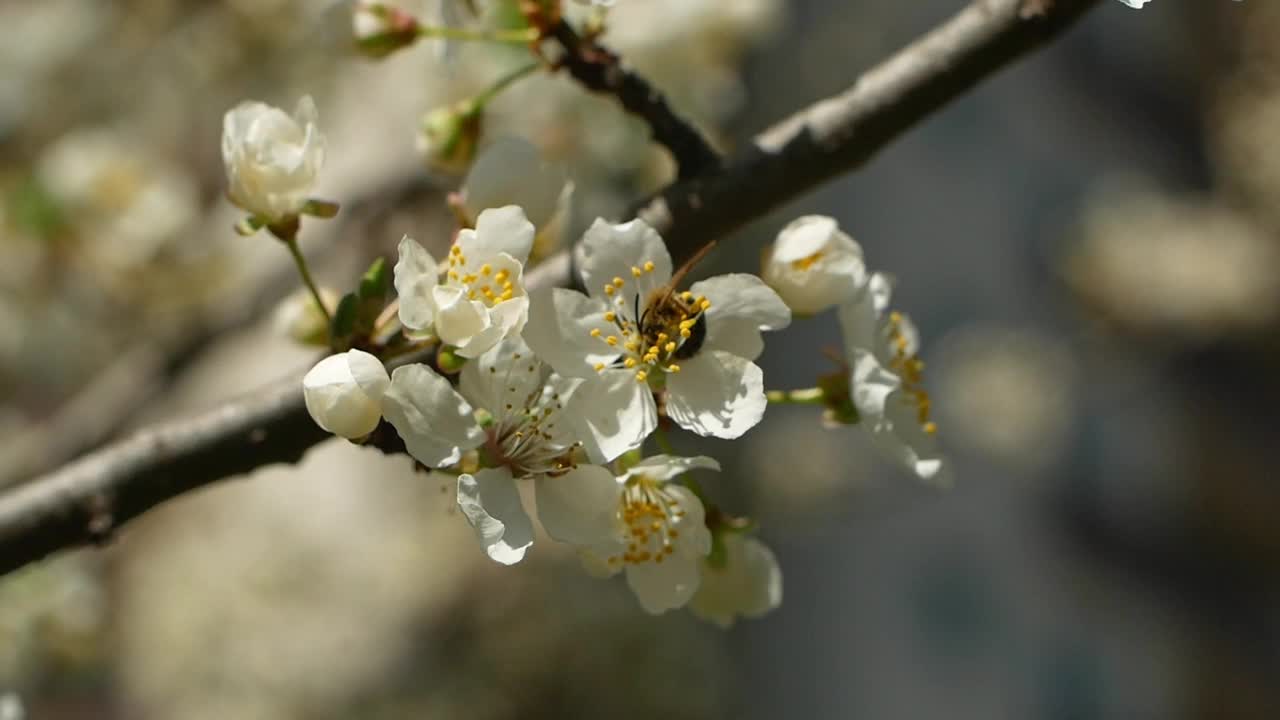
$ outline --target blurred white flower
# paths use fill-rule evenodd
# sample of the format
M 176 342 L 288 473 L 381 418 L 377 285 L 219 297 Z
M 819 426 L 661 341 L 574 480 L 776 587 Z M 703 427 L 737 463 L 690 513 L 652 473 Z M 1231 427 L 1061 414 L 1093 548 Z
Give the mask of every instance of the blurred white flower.
M 523 283 L 523 268 L 532 246 L 535 230 L 519 207 L 508 206 L 481 212 L 474 227 L 461 230 L 449 252 L 443 278 L 440 267 L 432 256 L 412 238 L 404 237 L 399 245 L 399 260 L 394 269 L 395 285 L 399 299 L 399 318 L 407 329 L 419 332 L 433 331 L 442 341 L 456 347 L 458 356 L 475 358 L 505 338 L 519 335 L 528 318 L 529 302 Z
M 1280 276 L 1273 270 L 1280 262 L 1280 249 L 1267 232 L 1236 211 L 1196 198 L 1174 198 L 1150 191 L 1109 187 L 1101 190 L 1085 212 L 1081 240 L 1066 259 L 1066 276 L 1071 285 L 1111 319 L 1129 330 L 1170 335 L 1184 342 L 1211 342 L 1221 337 L 1263 331 L 1280 315 Z
M 0 720 L 22 720 L 26 717 L 24 707 L 20 699 L 16 694 L 10 693 L 0 694 Z
M 505 565 L 520 561 L 533 540 L 532 523 L 520 499 L 516 480 L 527 479 L 534 481 L 539 516 L 554 539 L 584 545 L 611 530 L 610 517 L 590 510 L 590 498 L 616 484 L 611 472 L 595 465 L 579 465 L 575 457 L 578 418 L 594 412 L 593 407 L 576 404 L 572 396 L 580 381 L 556 376 L 516 337 L 499 344 L 462 368 L 457 391 L 447 380 L 423 365 L 411 365 L 395 370 L 385 400 L 385 412 L 415 458 L 433 468 L 459 463 L 465 452 L 481 447 L 486 468 L 458 477 L 457 502 L 490 558 Z
M 325 357 L 304 376 L 303 385 L 306 407 L 317 424 L 327 431 L 349 439 L 358 439 L 373 431 L 381 420 L 384 395 L 392 383 L 380 360 L 358 349 Z
M 731 627 L 737 617 L 757 618 L 780 606 L 782 599 L 782 574 L 774 553 L 759 540 L 739 532 L 730 531 L 721 534 L 725 552 L 721 562 L 714 563 L 709 559 L 703 560 L 700 586 L 688 605 L 690 612 L 723 628 Z
M 705 456 L 685 457 L 659 455 L 644 459 L 619 476 L 611 492 L 606 487 L 590 493 L 597 505 L 582 512 L 596 518 L 604 513 L 613 518 L 613 531 L 608 537 L 581 548 L 585 566 L 593 574 L 609 576 L 625 570 L 627 583 L 647 612 L 657 614 L 684 606 L 695 594 L 701 581 L 701 563 L 711 550 L 712 537 L 705 523 L 704 506 L 690 489 L 668 482 L 694 469 L 720 470 L 716 460 Z
M 537 148 L 526 140 L 515 136 L 504 136 L 487 145 L 480 153 L 464 181 L 461 193 L 464 210 L 469 218 L 476 218 L 484 209 L 515 205 L 520 206 L 537 230 L 535 246 L 543 245 L 542 256 L 561 245 L 559 234 L 573 189 L 564 164 L 545 161 Z
M 758 277 L 744 274 L 723 275 L 695 283 L 682 293 L 669 286 L 672 276 L 671 258 L 658 234 L 640 219 L 616 226 L 599 219 L 588 230 L 578 248 L 583 280 L 589 295 L 562 289 L 549 289 L 533 296 L 525 339 L 537 354 L 563 375 L 590 379 L 578 392 L 601 410 L 613 409 L 608 423 L 590 427 L 584 442 L 594 457 L 617 454 L 635 447 L 657 426 L 657 411 L 652 389 L 666 389 L 666 414 L 680 426 L 701 435 L 730 439 L 740 436 L 760 421 L 766 406 L 761 369 L 752 361 L 763 351 L 762 331 L 782 329 L 790 323 L 790 309 Z
M 1038 331 L 985 326 L 969 326 L 951 333 L 938 344 L 933 365 L 939 408 L 945 420 L 949 439 L 958 446 L 966 446 L 986 457 L 1020 469 L 1035 469 L 1053 461 L 1064 448 L 1074 411 L 1077 390 L 1077 369 L 1066 344 Z
M 778 293 L 794 313 L 809 315 L 828 309 L 849 298 L 866 282 L 866 272 L 861 248 L 850 236 L 840 230 L 835 220 L 829 217 L 812 215 L 799 218 L 784 227 L 766 254 L 762 274 L 763 279 Z
M 851 369 L 850 386 L 852 400 L 859 414 L 859 426 L 867 429 L 882 447 L 923 480 L 942 480 L 943 465 L 935 441 L 936 425 L 929 419 L 930 401 L 922 386 L 923 363 L 917 358 L 919 339 L 915 327 L 904 314 L 888 311 L 891 292 L 890 279 L 877 272 L 854 297 L 840 306 L 838 311 L 845 347 L 845 355 Z
M 300 344 L 306 345 L 323 346 L 328 343 L 329 328 L 328 319 L 307 288 L 303 287 L 298 289 L 285 298 L 277 305 L 272 314 L 272 324 L 278 333 Z M 321 298 L 329 312 L 335 310 L 340 299 L 339 294 L 330 288 L 320 286 L 319 290 Z
M 317 126 L 318 113 L 310 95 L 300 99 L 292 118 L 280 109 L 259 102 L 245 101 L 226 113 L 223 126 L 222 153 L 229 185 L 228 196 L 232 203 L 264 222 L 275 223 L 297 216 L 306 204 L 325 158 L 325 139 Z
M 1140 9 L 1147 3 L 1152 0 L 1120 0 L 1120 2 L 1126 5 L 1131 8 Z

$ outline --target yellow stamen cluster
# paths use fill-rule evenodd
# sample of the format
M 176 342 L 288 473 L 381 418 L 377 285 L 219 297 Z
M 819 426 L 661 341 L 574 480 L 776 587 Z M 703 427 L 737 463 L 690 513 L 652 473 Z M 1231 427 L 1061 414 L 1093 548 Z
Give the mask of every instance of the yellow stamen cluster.
M 648 306 L 639 308 L 640 318 L 628 317 L 637 310 L 631 303 L 637 296 L 622 292 L 627 281 L 620 277 L 614 277 L 602 287 L 605 295 L 611 298 L 616 308 L 603 313 L 603 321 L 617 328 L 618 334 L 606 334 L 598 328 L 593 328 L 589 335 L 601 340 L 611 347 L 621 347 L 626 354 L 612 365 L 598 363 L 594 366 L 597 373 L 618 366 L 635 371 L 635 380 L 645 382 L 654 368 L 667 372 L 680 372 L 680 367 L 674 362 L 676 353 L 685 340 L 689 339 L 701 317 L 712 305 L 707 298 L 685 291 L 675 295 L 657 294 L 640 300 L 647 303 L 660 298 L 662 307 Z M 632 279 L 638 280 L 656 271 L 656 263 L 647 260 L 642 265 L 629 268 Z
M 791 262 L 790 264 L 793 269 L 797 271 L 802 271 L 807 270 L 822 259 L 825 254 L 821 250 L 811 255 Z
M 635 565 L 650 562 L 661 563 L 676 551 L 680 533 L 674 526 L 687 514 L 675 497 L 664 491 L 661 483 L 639 476 L 628 480 L 621 499 L 621 517 L 626 527 L 624 542 L 626 546 L 624 552 L 607 558 L 610 565 L 627 564 Z
M 485 263 L 475 272 L 467 272 L 467 260 L 460 246 L 454 244 L 449 251 L 447 276 L 448 280 L 463 286 L 469 300 L 480 300 L 490 307 L 500 302 L 512 299 L 515 293 L 515 288 L 509 272 L 505 269 L 495 272 L 491 264 Z
M 926 433 L 933 434 L 937 432 L 937 424 L 930 419 L 930 397 L 923 387 L 923 377 L 924 363 L 914 353 L 909 340 L 903 329 L 905 319 L 900 312 L 890 312 L 887 330 L 888 338 L 894 353 L 889 362 L 890 368 L 900 376 L 904 395 L 916 406 L 918 422 Z

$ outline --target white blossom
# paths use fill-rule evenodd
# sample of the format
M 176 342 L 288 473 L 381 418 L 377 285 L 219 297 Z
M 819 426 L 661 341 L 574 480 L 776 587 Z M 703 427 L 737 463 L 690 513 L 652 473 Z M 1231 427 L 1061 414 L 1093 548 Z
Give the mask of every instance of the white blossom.
M 602 486 L 616 485 L 612 473 L 600 466 L 577 463 L 577 419 L 594 411 L 591 406 L 578 404 L 571 396 L 581 381 L 555 375 L 516 337 L 499 344 L 462 368 L 457 391 L 447 380 L 422 364 L 396 369 L 386 396 L 385 413 L 404 441 L 411 455 L 431 468 L 459 463 L 466 451 L 478 449 L 486 468 L 459 476 L 457 501 L 489 557 L 506 565 L 520 561 L 532 542 L 532 523 L 519 498 L 517 480 L 534 481 L 539 516 L 554 539 L 578 543 L 605 535 L 611 518 L 577 511 Z
M 306 204 L 324 160 L 325 140 L 317 125 L 317 109 L 309 95 L 300 99 L 292 118 L 280 109 L 258 102 L 243 102 L 225 114 L 223 123 L 222 154 L 229 184 L 228 195 L 233 203 L 264 222 L 273 223 L 297 216 Z
M 724 628 L 730 627 L 738 617 L 756 618 L 778 607 L 782 601 L 782 574 L 774 553 L 759 540 L 739 532 L 725 532 L 721 536 L 725 551 L 722 563 L 713 564 L 709 558 L 702 563 L 701 585 L 687 607 L 698 617 Z
M 359 350 L 352 350 L 324 358 L 304 376 L 303 385 L 306 407 L 316 423 L 327 431 L 349 439 L 357 439 L 370 433 L 377 426 L 382 415 L 382 401 L 391 381 L 381 362 L 374 356 Z
M 672 277 L 672 261 L 659 235 L 640 219 L 614 226 L 598 219 L 586 233 L 579 248 L 579 263 L 589 295 L 562 289 L 550 289 L 533 296 L 525 338 L 534 351 L 562 375 L 589 379 L 577 393 L 607 416 L 606 422 L 587 425 L 583 440 L 592 457 L 614 456 L 635 447 L 657 426 L 657 410 L 652 390 L 665 389 L 667 415 L 679 425 L 701 435 L 732 439 L 740 436 L 760 421 L 766 406 L 761 369 L 752 361 L 763 351 L 762 331 L 781 329 L 790 323 L 790 309 L 755 275 L 729 274 L 698 282 L 682 293 L 668 285 Z
M 891 293 L 891 280 L 877 272 L 853 298 L 839 307 L 838 314 L 843 334 L 846 358 L 850 367 L 850 385 L 852 400 L 859 414 L 859 425 L 868 429 L 879 443 L 923 480 L 941 481 L 943 465 L 935 441 L 936 425 L 929 418 L 930 400 L 922 385 L 923 362 L 918 359 L 919 340 L 917 330 L 906 315 L 888 310 Z
M 793 312 L 807 315 L 821 312 L 847 299 L 865 283 L 866 274 L 861 247 L 849 236 L 840 230 L 835 220 L 824 216 L 804 216 L 788 224 L 780 233 L 765 258 L 762 277 L 783 299 Z
M 629 586 L 647 612 L 657 614 L 686 605 L 698 589 L 701 578 L 701 561 L 710 553 L 712 537 L 705 523 L 704 507 L 693 491 L 669 481 L 693 469 L 719 470 L 719 464 L 709 456 L 681 457 L 659 455 L 642 460 L 616 478 L 611 487 L 602 483 L 580 488 L 577 497 L 581 499 L 576 517 L 592 517 L 592 529 L 599 531 L 601 518 L 609 518 L 609 534 L 590 538 L 591 533 L 576 528 L 584 563 L 591 573 L 603 576 L 624 572 Z M 555 537 L 557 532 L 548 526 L 548 532 Z
M 560 246 L 562 230 L 574 187 L 563 164 L 546 161 L 534 145 L 520 137 L 505 135 L 482 149 L 464 181 L 461 193 L 463 209 L 469 217 L 474 218 L 485 209 L 514 205 L 521 207 L 537 230 L 534 254 L 544 256 Z
M 1147 3 L 1152 0 L 1120 0 L 1120 2 L 1131 8 L 1140 9 Z
M 509 206 L 481 212 L 475 228 L 460 230 L 443 267 L 412 238 L 404 237 L 399 245 L 399 260 L 394 269 L 394 280 L 399 299 L 399 319 L 408 330 L 422 332 L 431 330 L 444 342 L 456 347 L 458 356 L 475 358 L 505 338 L 519 335 L 528 318 L 529 302 L 523 283 L 523 267 L 531 250 L 535 229 L 518 206 Z

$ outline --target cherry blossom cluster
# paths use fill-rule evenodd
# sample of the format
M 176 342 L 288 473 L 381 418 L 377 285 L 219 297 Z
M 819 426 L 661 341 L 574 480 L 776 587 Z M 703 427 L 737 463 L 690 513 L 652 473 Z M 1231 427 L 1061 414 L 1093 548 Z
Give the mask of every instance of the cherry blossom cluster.
M 771 402 L 822 405 L 827 427 L 856 424 L 919 478 L 938 482 L 943 476 L 914 324 L 890 306 L 892 280 L 866 268 L 861 247 L 829 217 L 803 216 L 785 227 L 767 253 L 760 274 L 732 273 L 688 282 L 707 246 L 678 268 L 658 231 L 639 219 L 619 223 L 597 218 L 571 248 L 583 290 L 526 286 L 526 276 L 563 220 L 563 206 L 573 187 L 565 173 L 542 162 L 537 150 L 523 141 L 496 141 L 475 160 L 463 189 L 450 200 L 459 226 L 444 252 L 435 254 L 408 235 L 400 241 L 393 269 L 379 260 L 340 301 L 313 282 L 297 243 L 303 216 L 330 217 L 338 206 L 310 195 L 324 160 L 325 138 L 318 128 L 315 104 L 305 97 L 292 116 L 262 103 L 243 103 L 226 114 L 222 147 L 232 202 L 249 214 L 237 228 L 246 235 L 264 227 L 289 248 L 309 292 L 308 307 L 283 314 L 292 335 L 330 348 L 302 381 L 306 407 L 317 424 L 337 436 L 386 449 L 388 437 L 424 468 L 454 484 L 456 505 L 489 559 L 508 566 L 522 561 L 535 541 L 535 521 L 553 541 L 571 546 L 591 575 L 622 575 L 644 609 L 653 614 L 684 607 L 721 626 L 769 611 L 781 603 L 781 574 L 775 555 L 752 534 L 753 523 L 714 504 L 699 476 L 721 471 L 715 458 L 671 454 L 668 434 L 680 430 L 711 439 L 738 440 L 760 423 Z M 758 359 L 764 351 L 764 333 L 785 330 L 795 315 L 811 315 L 835 309 L 842 330 L 844 350 L 838 369 L 807 390 L 767 390 Z M 377 3 L 361 8 L 382 41 L 400 31 L 406 19 Z

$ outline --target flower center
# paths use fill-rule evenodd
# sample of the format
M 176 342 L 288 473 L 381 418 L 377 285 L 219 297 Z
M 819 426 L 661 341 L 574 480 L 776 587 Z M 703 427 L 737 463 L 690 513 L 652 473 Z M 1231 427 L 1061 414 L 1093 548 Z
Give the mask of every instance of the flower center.
M 468 267 L 466 258 L 459 246 L 453 245 L 450 250 L 446 275 L 449 282 L 464 289 L 469 300 L 480 301 L 490 308 L 500 302 L 512 299 L 515 291 L 510 272 L 506 269 L 495 270 L 491 264 L 485 263 L 477 270 Z
M 674 526 L 687 514 L 674 495 L 666 491 L 663 484 L 644 476 L 637 476 L 628 479 L 621 498 L 621 517 L 626 526 L 625 549 L 620 553 L 609 557 L 608 562 L 612 565 L 624 564 L 635 565 L 652 562 L 659 564 L 675 552 L 681 534 Z
M 824 255 L 823 251 L 819 250 L 811 255 L 791 262 L 791 266 L 794 270 L 799 271 L 807 270 L 822 259 Z
M 655 270 L 655 264 L 651 261 L 630 269 L 633 281 L 637 283 L 634 293 L 623 292 L 627 282 L 620 276 L 603 286 L 605 294 L 612 299 L 614 308 L 603 312 L 603 320 L 617 330 L 607 333 L 597 328 L 591 330 L 591 335 L 612 348 L 620 348 L 621 355 L 611 364 L 599 363 L 594 367 L 597 372 L 619 367 L 635 371 L 636 381 L 645 382 L 653 370 L 672 373 L 681 371 L 677 361 L 690 358 L 700 349 L 706 334 L 705 312 L 711 307 L 710 301 L 689 291 L 675 293 L 670 287 L 659 287 L 643 298 L 638 281 Z
M 527 365 L 522 364 L 522 355 L 518 353 L 512 356 L 513 362 L 502 382 L 502 407 L 491 409 L 495 421 L 486 431 L 486 447 L 494 464 L 509 467 L 515 477 L 562 474 L 575 466 L 571 455 L 577 444 L 568 444 L 558 441 L 554 432 L 563 406 L 561 394 L 547 383 L 540 384 L 521 399 L 518 383 L 512 382 L 512 375 L 518 372 L 541 373 L 542 369 L 536 359 L 530 358 Z M 490 373 L 496 375 L 496 368 L 490 367 Z
M 937 432 L 937 424 L 930 419 L 930 397 L 923 387 L 923 376 L 924 364 L 911 349 L 911 342 L 904 330 L 904 319 L 900 312 L 890 312 L 887 329 L 888 339 L 894 355 L 889 359 L 889 366 L 901 379 L 903 395 L 916 409 L 918 422 L 926 433 L 933 434 Z

